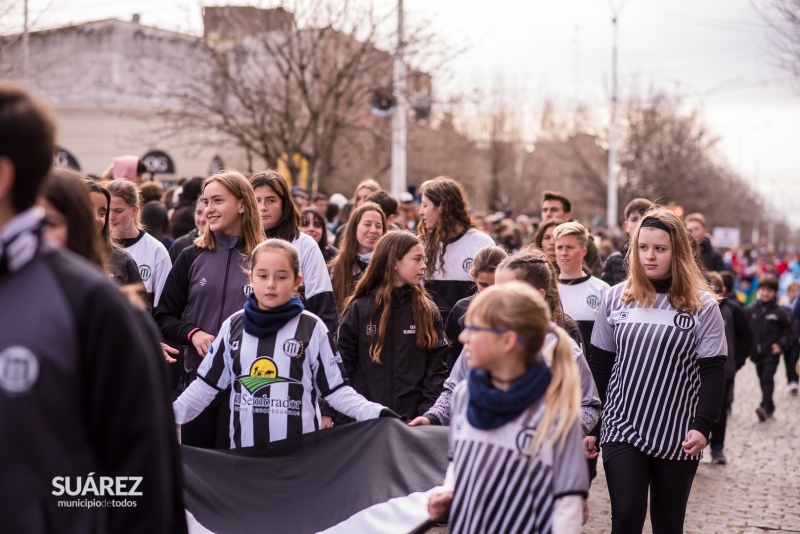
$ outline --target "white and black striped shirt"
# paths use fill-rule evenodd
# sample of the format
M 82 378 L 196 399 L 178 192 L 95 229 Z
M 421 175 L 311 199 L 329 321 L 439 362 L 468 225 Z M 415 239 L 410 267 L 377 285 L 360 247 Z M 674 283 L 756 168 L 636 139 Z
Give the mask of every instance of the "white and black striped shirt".
M 557 451 L 546 443 L 537 455 L 529 458 L 521 455 L 532 439 L 544 412 L 544 400 L 534 403 L 511 422 L 492 430 L 480 430 L 470 425 L 467 419 L 468 392 L 466 380 L 456 387 L 453 396 L 449 454 L 454 466 L 455 487 L 450 516 L 451 532 L 488 533 L 551 533 L 554 503 L 557 499 L 569 495 L 586 495 L 588 490 L 588 472 L 582 449 L 582 434 L 577 420 L 568 436 L 563 450 Z
M 317 430 L 319 426 L 318 396 L 341 400 L 331 404 L 360 420 L 377 416 L 383 406 L 368 402 L 350 388 L 344 375 L 338 350 L 323 322 L 310 312 L 304 311 L 290 320 L 275 334 L 260 339 L 244 331 L 243 311 L 239 311 L 226 320 L 198 370 L 198 377 L 217 390 L 223 390 L 232 383 L 230 402 L 231 418 L 229 433 L 231 448 L 258 446 Z M 176 414 L 186 412 L 185 402 L 180 397 L 176 403 Z M 198 406 L 192 406 L 190 411 L 199 413 Z M 191 420 L 193 414 L 181 419 Z
M 697 409 L 700 380 L 697 360 L 727 355 L 727 348 L 723 321 L 714 296 L 705 290 L 700 292 L 703 307 L 691 313 L 677 311 L 670 305 L 667 294 L 657 294 L 654 307 L 648 308 L 638 307 L 635 302 L 625 303 L 620 299 L 627 283 L 622 282 L 607 292 L 593 329 L 592 345 L 616 355 L 609 380 L 606 403 L 602 413 L 601 443 L 625 442 L 656 458 L 675 460 L 699 459 L 703 454 L 691 456 L 683 452 L 682 445 Z
M 603 298 L 610 287 L 605 281 L 590 275 L 571 280 L 558 280 L 558 288 L 564 312 L 578 323 L 584 342 L 588 344 L 591 340 L 592 330 Z

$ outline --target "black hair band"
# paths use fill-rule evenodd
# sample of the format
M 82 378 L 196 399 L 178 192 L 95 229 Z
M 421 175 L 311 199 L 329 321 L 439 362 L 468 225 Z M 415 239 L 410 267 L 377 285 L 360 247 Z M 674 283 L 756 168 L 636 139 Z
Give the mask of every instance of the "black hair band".
M 644 218 L 640 224 L 640 228 L 656 228 L 664 231 L 670 233 L 669 227 L 662 221 L 655 217 L 649 216 Z

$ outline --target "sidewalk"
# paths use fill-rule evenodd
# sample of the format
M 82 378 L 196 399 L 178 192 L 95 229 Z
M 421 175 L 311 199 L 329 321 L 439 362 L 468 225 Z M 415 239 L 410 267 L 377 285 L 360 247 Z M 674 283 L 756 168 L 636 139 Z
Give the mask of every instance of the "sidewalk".
M 800 396 L 794 397 L 788 393 L 785 370 L 782 361 L 776 374 L 775 404 L 776 410 L 774 418 L 760 424 L 754 412 L 760 401 L 761 396 L 754 365 L 749 361 L 737 374 L 732 414 L 728 420 L 725 451 L 729 464 L 720 466 L 710 464 L 710 448 L 706 449 L 695 479 L 688 506 L 685 528 L 686 533 L 754 534 L 775 533 L 800 533 Z M 585 534 L 605 533 L 611 531 L 610 506 L 601 460 L 598 464 L 598 476 L 593 483 L 590 498 L 590 520 L 581 531 Z M 649 514 L 643 532 L 651 532 Z

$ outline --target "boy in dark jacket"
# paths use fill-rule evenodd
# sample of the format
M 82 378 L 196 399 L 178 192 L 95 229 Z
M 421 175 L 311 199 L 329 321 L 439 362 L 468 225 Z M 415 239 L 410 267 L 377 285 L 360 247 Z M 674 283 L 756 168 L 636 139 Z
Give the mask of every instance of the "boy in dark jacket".
M 621 282 L 627 278 L 628 274 L 628 267 L 625 261 L 629 246 L 629 241 L 627 241 L 620 250 L 611 254 L 606 261 L 601 277 L 605 282 L 612 286 Z M 624 211 L 625 220 L 623 226 L 628 239 L 636 229 L 642 216 L 652 205 L 652 201 L 642 198 L 636 198 L 627 204 Z
M 744 309 L 733 294 L 733 275 L 729 273 L 725 276 L 715 272 L 708 272 L 707 276 L 713 289 L 723 297 L 719 305 L 724 323 L 728 354 L 725 370 L 726 379 L 723 405 L 719 420 L 712 429 L 710 441 L 713 464 L 727 464 L 724 452 L 724 443 L 726 431 L 727 417 L 732 405 L 735 376 L 737 372 L 745 363 L 753 342 L 753 335 Z
M 786 309 L 778 305 L 775 298 L 778 288 L 778 281 L 773 275 L 765 275 L 760 279 L 757 291 L 757 301 L 747 309 L 754 338 L 754 342 L 751 349 L 750 356 L 756 365 L 762 391 L 762 401 L 756 412 L 760 421 L 764 421 L 773 415 L 775 408 L 773 401 L 774 383 L 774 375 L 777 369 L 781 353 L 788 349 L 791 342 L 792 332 L 792 327 L 789 315 Z

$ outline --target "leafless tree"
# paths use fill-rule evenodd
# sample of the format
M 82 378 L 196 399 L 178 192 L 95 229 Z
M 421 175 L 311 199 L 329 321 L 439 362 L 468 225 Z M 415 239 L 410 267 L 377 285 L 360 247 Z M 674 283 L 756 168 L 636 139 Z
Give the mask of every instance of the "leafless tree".
M 772 30 L 770 34 L 774 45 L 775 57 L 779 66 L 792 74 L 794 78 L 800 80 L 800 0 L 754 0 L 754 4 L 764 20 L 768 23 Z

